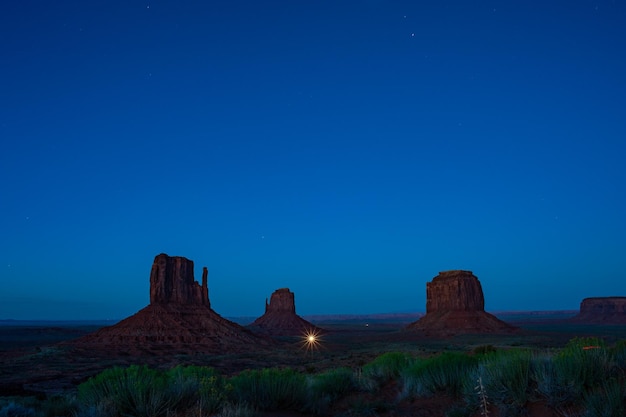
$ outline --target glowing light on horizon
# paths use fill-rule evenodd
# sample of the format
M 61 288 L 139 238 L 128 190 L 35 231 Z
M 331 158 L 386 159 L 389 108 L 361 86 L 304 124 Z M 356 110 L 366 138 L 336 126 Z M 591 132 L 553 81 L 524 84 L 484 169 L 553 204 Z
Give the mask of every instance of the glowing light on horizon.
M 303 338 L 301 344 L 302 346 L 307 352 L 319 349 L 321 345 L 321 340 L 320 333 L 318 329 L 307 329 L 303 334 Z
M 602 347 L 600 346 L 592 345 L 590 346 L 584 346 L 582 349 L 584 350 L 599 349 Z

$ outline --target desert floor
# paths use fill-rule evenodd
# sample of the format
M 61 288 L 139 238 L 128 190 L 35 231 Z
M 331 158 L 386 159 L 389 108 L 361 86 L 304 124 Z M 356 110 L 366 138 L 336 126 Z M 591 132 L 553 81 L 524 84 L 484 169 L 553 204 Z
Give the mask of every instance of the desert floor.
M 544 312 L 540 313 L 500 313 L 498 317 L 520 328 L 517 333 L 502 335 L 459 335 L 447 337 L 437 337 L 405 331 L 404 327 L 413 319 L 409 317 L 325 318 L 317 319 L 314 324 L 326 330 L 317 349 L 311 350 L 303 349 L 301 337 L 279 337 L 280 348 L 256 353 L 225 352 L 221 355 L 207 355 L 200 352 L 172 351 L 159 355 L 130 356 L 122 350 L 91 351 L 79 350 L 63 343 L 96 330 L 103 323 L 55 322 L 0 322 L 0 397 L 15 396 L 41 396 L 74 391 L 78 384 L 108 367 L 135 364 L 145 364 L 159 368 L 167 368 L 179 364 L 194 364 L 214 367 L 225 375 L 232 375 L 242 370 L 270 367 L 290 367 L 302 372 L 313 373 L 336 367 L 349 367 L 357 369 L 385 352 L 404 351 L 427 355 L 448 350 L 471 351 L 478 346 L 491 345 L 497 348 L 524 347 L 547 349 L 563 347 L 572 337 L 602 336 L 608 344 L 626 338 L 626 326 L 572 324 L 566 320 L 573 312 Z M 361 394 L 343 399 L 334 407 L 332 415 L 354 415 L 355 404 L 363 405 L 363 415 L 390 416 L 423 416 L 444 417 L 454 399 L 440 396 L 401 402 L 396 401 L 399 388 L 390 384 L 375 394 Z M 533 417 L 562 416 L 542 403 L 528 404 L 528 416 Z M 267 417 L 288 417 L 303 416 L 297 413 L 275 412 L 263 414 Z M 498 417 L 498 409 L 491 409 L 489 416 Z

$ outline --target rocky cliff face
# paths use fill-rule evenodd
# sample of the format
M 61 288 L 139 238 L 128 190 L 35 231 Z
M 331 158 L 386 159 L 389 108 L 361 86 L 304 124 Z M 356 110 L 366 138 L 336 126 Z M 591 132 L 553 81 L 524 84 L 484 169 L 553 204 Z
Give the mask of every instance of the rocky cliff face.
M 208 297 L 208 272 L 206 266 L 203 270 L 202 287 L 194 279 L 194 262 L 184 257 L 171 257 L 163 253 L 156 256 L 153 263 L 150 275 L 150 304 L 163 304 L 210 305 Z
M 457 310 L 470 311 L 484 311 L 484 298 L 481 285 L 478 279 L 470 271 L 456 270 L 452 270 L 439 273 L 432 281 L 426 284 L 427 299 L 426 308 L 427 313 L 431 312 Z
M 594 297 L 583 299 L 580 305 L 580 313 L 572 319 L 573 321 L 594 324 L 626 324 L 626 297 Z
M 288 335 L 299 336 L 308 332 L 320 333 L 322 330 L 302 318 L 296 314 L 294 293 L 287 288 L 282 288 L 277 290 L 271 295 L 269 304 L 266 298 L 265 314 L 257 319 L 248 326 L 252 330 L 272 335 L 279 335 L 283 336 Z
M 453 270 L 439 273 L 432 281 L 426 284 L 427 297 L 426 308 L 426 315 L 407 326 L 408 330 L 422 331 L 429 334 L 444 336 L 465 333 L 491 333 L 510 332 L 516 329 L 484 311 L 484 298 L 481 285 L 477 277 L 471 271 Z
M 296 313 L 295 306 L 295 298 L 294 293 L 287 288 L 282 288 L 277 290 L 271 295 L 269 305 L 266 299 L 265 313 L 274 312 Z
M 151 354 L 160 355 L 209 353 L 214 354 L 232 353 L 243 351 L 257 351 L 273 346 L 274 342 L 268 338 L 253 334 L 251 331 L 222 317 L 211 309 L 208 297 L 207 268 L 203 269 L 202 286 L 194 280 L 193 262 L 183 257 L 171 257 L 165 254 L 155 256 L 150 275 L 150 305 L 115 325 L 104 328 L 70 343 L 77 348 L 105 352 L 108 356 L 123 355 L 140 355 Z

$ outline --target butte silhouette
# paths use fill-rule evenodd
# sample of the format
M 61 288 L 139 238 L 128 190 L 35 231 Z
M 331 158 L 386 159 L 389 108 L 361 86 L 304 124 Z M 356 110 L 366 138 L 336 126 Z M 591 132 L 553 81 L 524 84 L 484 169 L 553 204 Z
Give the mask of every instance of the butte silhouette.
M 591 297 L 583 299 L 580 305 L 580 310 L 578 314 L 570 320 L 582 324 L 616 324 L 621 325 L 626 324 L 626 297 Z
M 441 272 L 431 281 L 426 284 L 427 299 L 426 306 L 426 315 L 407 326 L 407 330 L 416 331 L 422 331 L 426 334 L 446 336 L 451 335 L 469 333 L 509 333 L 517 329 L 484 311 L 484 298 L 481 285 L 477 278 L 471 271 L 453 270 Z
M 272 293 L 269 303 L 266 298 L 265 313 L 248 326 L 252 330 L 270 335 L 283 336 L 301 336 L 304 334 L 313 333 L 318 334 L 324 330 L 317 327 L 296 314 L 294 293 L 287 288 L 281 288 Z
M 208 272 L 206 267 L 203 268 L 202 285 L 194 280 L 194 262 L 184 257 L 171 257 L 163 253 L 155 256 L 150 275 L 150 304 L 135 314 L 112 326 L 102 328 L 73 342 L 73 346 L 94 349 L 106 349 L 112 353 L 135 354 L 207 353 L 213 354 L 255 351 L 274 344 L 269 338 L 257 335 L 245 328 L 222 317 L 211 309 L 208 294 Z

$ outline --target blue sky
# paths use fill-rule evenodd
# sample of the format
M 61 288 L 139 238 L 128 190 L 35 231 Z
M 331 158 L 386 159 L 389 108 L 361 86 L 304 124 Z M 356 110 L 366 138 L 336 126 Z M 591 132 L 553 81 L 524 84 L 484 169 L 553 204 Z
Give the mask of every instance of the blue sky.
M 0 318 L 35 319 L 124 318 L 149 303 L 149 272 L 154 256 L 162 252 L 194 260 L 198 280 L 203 266 L 208 266 L 210 299 L 215 310 L 224 316 L 257 316 L 263 313 L 265 299 L 277 288 L 288 287 L 295 293 L 298 314 L 330 314 L 425 311 L 426 283 L 444 269 L 471 269 L 482 283 L 487 311 L 576 309 L 584 297 L 626 295 L 626 215 L 626 3 L 617 1 L 239 1 L 216 2 L 114 1 L 5 2 L 0 8 L 0 33 L 3 63 L 0 67 L 0 229 Z

